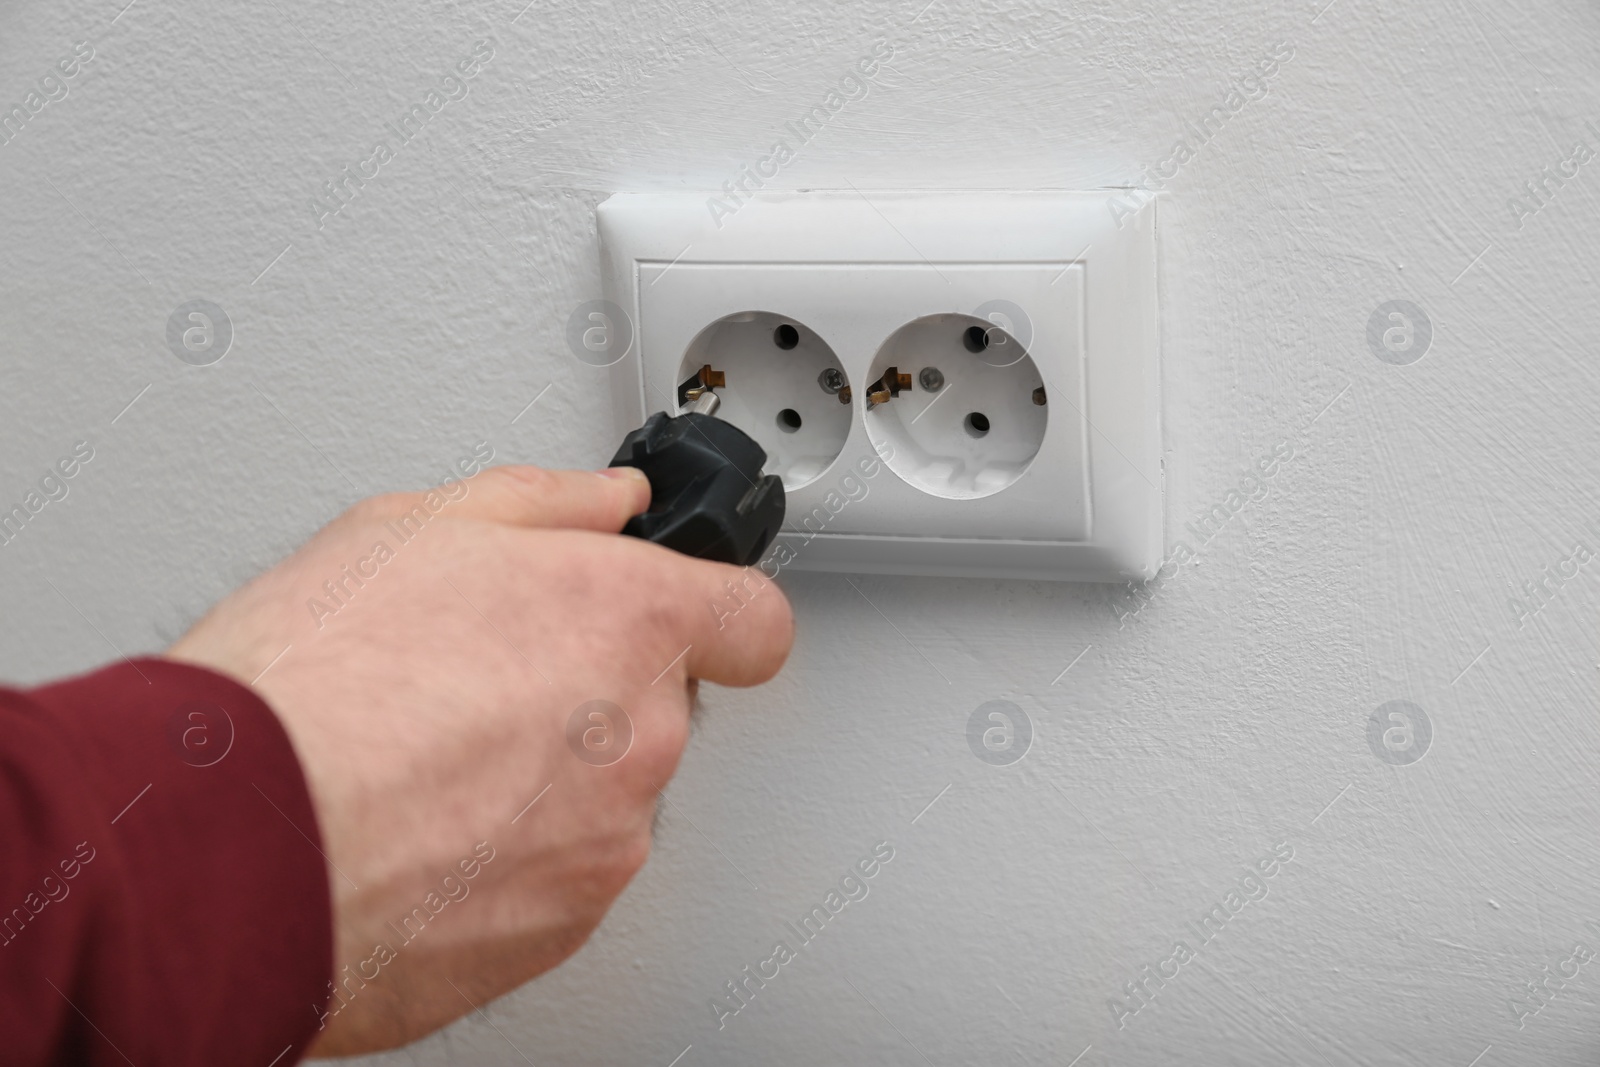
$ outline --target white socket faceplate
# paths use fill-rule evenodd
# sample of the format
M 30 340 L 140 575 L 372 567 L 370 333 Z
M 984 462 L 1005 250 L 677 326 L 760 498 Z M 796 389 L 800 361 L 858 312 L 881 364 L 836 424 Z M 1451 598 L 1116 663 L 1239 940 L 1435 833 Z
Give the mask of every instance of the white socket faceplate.
M 1163 553 L 1154 200 L 1133 211 L 1113 193 L 845 193 L 758 194 L 730 214 L 694 194 L 617 194 L 598 208 L 605 296 L 631 318 L 633 344 L 610 369 L 619 434 L 635 428 L 653 410 L 676 412 L 677 386 L 708 340 L 727 346 L 709 326 L 731 321 L 759 348 L 738 356 L 749 404 L 729 379 L 722 413 L 774 454 L 789 454 L 784 405 L 808 416 L 806 462 L 787 483 L 787 517 L 770 564 L 807 570 L 1093 581 L 1152 577 Z M 852 391 L 845 434 L 816 376 L 821 359 L 837 360 Z M 891 361 L 913 377 L 910 390 L 869 411 L 866 388 Z M 766 338 L 765 325 L 786 320 L 807 332 L 804 343 L 786 352 Z M 976 355 L 960 345 L 962 325 L 989 321 L 991 346 Z M 947 381 L 930 393 L 917 378 L 934 365 Z M 815 458 L 818 439 L 840 450 L 831 463 Z M 1046 404 L 1036 407 L 1032 392 L 1041 383 Z M 826 416 L 826 435 L 809 433 Z

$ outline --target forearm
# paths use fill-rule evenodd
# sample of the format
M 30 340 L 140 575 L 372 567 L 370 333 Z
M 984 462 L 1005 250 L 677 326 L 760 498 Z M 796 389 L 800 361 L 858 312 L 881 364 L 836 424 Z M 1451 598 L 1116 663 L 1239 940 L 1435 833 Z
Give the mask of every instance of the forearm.
M 12 1036 L 8 1053 L 18 1064 L 77 1063 L 293 1063 L 316 1033 L 331 969 L 329 890 L 317 823 L 295 753 L 272 711 L 248 688 L 204 669 L 159 659 L 141 659 L 29 691 L 0 689 L 0 831 L 9 848 L 0 870 L 0 1031 Z

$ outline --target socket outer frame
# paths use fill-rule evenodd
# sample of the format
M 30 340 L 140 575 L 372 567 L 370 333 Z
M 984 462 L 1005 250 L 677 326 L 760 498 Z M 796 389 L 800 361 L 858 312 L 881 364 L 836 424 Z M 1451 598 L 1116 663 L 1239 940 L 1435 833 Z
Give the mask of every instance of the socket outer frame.
M 1106 582 L 1149 579 L 1160 565 L 1163 548 L 1155 198 L 1130 212 L 1116 192 L 857 192 L 760 193 L 718 221 L 701 193 L 617 193 L 597 208 L 604 296 L 632 317 L 634 345 L 607 370 L 618 436 L 639 426 L 651 410 L 675 411 L 671 381 L 695 332 L 724 313 L 766 311 L 793 317 L 821 336 L 840 358 L 855 394 L 850 434 L 839 457 L 817 480 L 789 494 L 789 516 L 763 569 Z M 883 342 L 903 323 L 930 313 L 973 314 L 985 301 L 1013 299 L 1031 320 L 1028 352 L 1046 380 L 1051 407 L 1044 444 L 1020 480 L 991 496 L 968 501 L 934 497 L 904 482 L 874 455 L 865 427 L 864 376 Z M 852 473 L 867 493 L 851 500 L 838 483 Z M 869 479 L 859 469 L 876 461 L 879 468 Z

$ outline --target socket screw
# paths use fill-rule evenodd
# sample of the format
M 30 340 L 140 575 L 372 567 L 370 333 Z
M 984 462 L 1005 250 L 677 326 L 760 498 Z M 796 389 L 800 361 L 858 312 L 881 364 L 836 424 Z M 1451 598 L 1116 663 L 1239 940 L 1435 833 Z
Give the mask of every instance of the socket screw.
M 945 384 L 945 377 L 938 368 L 929 366 L 922 369 L 919 374 L 919 382 L 923 389 L 929 392 L 938 392 Z
M 818 380 L 820 386 L 826 393 L 837 394 L 845 387 L 845 380 L 842 371 L 836 368 L 826 368 L 820 374 Z

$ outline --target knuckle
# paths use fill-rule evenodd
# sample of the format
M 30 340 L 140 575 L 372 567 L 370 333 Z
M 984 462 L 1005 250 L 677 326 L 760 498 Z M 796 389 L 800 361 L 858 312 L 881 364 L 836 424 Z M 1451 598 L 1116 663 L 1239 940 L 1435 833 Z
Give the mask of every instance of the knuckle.
M 660 714 L 654 715 L 649 732 L 635 740 L 636 755 L 635 769 L 652 793 L 658 787 L 662 787 L 674 774 L 688 740 L 688 722 L 686 709 L 662 709 Z
M 652 838 L 649 832 L 645 831 L 633 835 L 621 848 L 618 855 L 618 869 L 623 886 L 629 881 L 645 866 L 652 849 Z
M 405 495 L 398 493 L 384 493 L 362 499 L 349 506 L 342 515 L 344 519 L 357 523 L 377 521 L 392 515 L 400 506 Z
M 652 840 L 647 820 L 642 828 L 631 830 L 606 843 L 600 856 L 593 863 L 587 875 L 587 879 L 596 898 L 608 902 L 620 894 L 644 866 L 651 852 Z
M 541 467 L 525 465 L 508 465 L 490 468 L 480 473 L 477 477 L 490 485 L 500 485 L 529 498 L 542 498 L 553 494 L 559 486 L 559 477 L 553 472 Z

